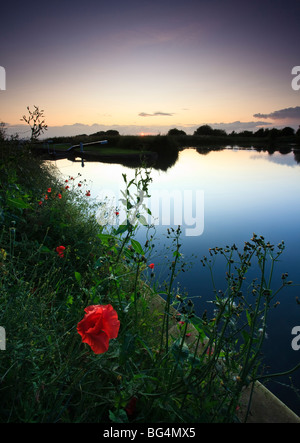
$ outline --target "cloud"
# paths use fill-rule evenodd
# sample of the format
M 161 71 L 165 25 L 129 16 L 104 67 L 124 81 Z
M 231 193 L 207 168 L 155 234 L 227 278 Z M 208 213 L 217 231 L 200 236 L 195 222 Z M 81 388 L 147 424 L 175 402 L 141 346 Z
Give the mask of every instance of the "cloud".
M 143 112 L 142 112 L 137 115 L 144 117 L 161 116 L 171 116 L 175 115 L 173 113 L 157 112 L 156 112 L 152 114 L 147 113 Z
M 292 107 L 283 109 L 267 114 L 258 113 L 253 115 L 253 117 L 258 118 L 268 118 L 276 120 L 283 119 L 300 119 L 300 106 L 295 106 L 297 107 Z

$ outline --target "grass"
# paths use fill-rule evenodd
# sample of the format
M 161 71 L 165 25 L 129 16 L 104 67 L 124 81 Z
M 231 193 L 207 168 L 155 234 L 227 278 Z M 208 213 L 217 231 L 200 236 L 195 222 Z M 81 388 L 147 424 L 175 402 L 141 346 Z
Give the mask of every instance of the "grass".
M 242 389 L 260 377 L 260 355 L 269 309 L 274 303 L 281 288 L 289 284 L 283 276 L 282 287 L 275 291 L 271 286 L 275 263 L 283 251 L 284 245 L 275 248 L 256 235 L 238 252 L 235 246 L 210 250 L 208 258 L 204 257 L 202 263 L 213 274 L 213 260 L 217 254 L 224 258 L 228 285 L 222 293 L 215 288 L 214 312 L 196 317 L 192 300 L 175 291 L 177 272 L 185 266 L 180 247 L 181 228 L 168 230 L 172 259 L 169 280 L 160 286 L 155 279 L 155 265 L 152 261 L 153 238 L 150 234 L 143 245 L 135 239 L 135 234 L 143 219 L 136 196 L 139 191 L 148 192 L 152 172 L 139 167 L 130 183 L 124 173 L 125 189 L 123 193 L 129 222 L 114 227 L 104 221 L 117 211 L 102 204 L 91 207 L 85 188 L 75 186 L 76 177 L 69 177 L 68 183 L 62 183 L 56 178 L 55 171 L 48 168 L 26 148 L 22 150 L 12 142 L 2 142 L 0 147 L 1 163 L 0 200 L 1 204 L 0 261 L 1 276 L 0 325 L 6 330 L 6 350 L 0 352 L 1 399 L 0 422 L 34 422 L 159 423 L 232 422 L 237 420 L 236 411 Z M 117 337 L 110 340 L 107 352 L 95 354 L 90 346 L 82 341 L 76 326 L 84 318 L 86 306 L 111 304 L 118 316 L 120 327 Z M 259 280 L 246 285 L 247 271 L 252 261 L 258 262 Z M 95 215 L 100 208 L 103 219 L 100 226 Z M 57 251 L 58 246 L 64 246 L 63 257 Z

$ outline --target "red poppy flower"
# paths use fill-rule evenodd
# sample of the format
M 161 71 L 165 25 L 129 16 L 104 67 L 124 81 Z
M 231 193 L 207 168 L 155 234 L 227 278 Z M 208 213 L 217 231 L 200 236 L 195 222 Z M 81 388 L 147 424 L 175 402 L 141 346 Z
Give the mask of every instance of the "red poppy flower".
M 65 188 L 65 189 L 69 189 L 69 188 L 68 184 Z
M 58 197 L 60 200 L 62 197 L 62 196 L 59 192 Z
M 118 216 L 119 214 L 118 210 L 117 212 L 116 210 L 115 215 Z
M 133 415 L 135 413 L 136 407 L 137 398 L 136 397 L 132 397 L 129 401 L 125 408 L 125 410 L 128 416 L 129 417 Z
M 152 264 L 149 264 L 149 268 L 152 269 L 154 269 L 154 263 L 150 263 Z
M 91 195 L 89 190 L 88 192 L 87 190 L 86 195 L 86 196 L 90 196 Z
M 82 186 L 81 183 L 78 183 L 78 187 L 81 187 Z
M 41 201 L 40 201 L 37 203 L 41 206 L 43 202 Z
M 207 355 L 213 355 L 214 351 L 214 347 L 211 348 L 209 347 L 206 352 Z
M 56 249 L 56 251 L 61 258 L 65 257 L 64 256 L 64 250 L 67 249 L 63 246 L 58 246 Z
M 86 315 L 84 317 L 77 325 L 77 332 L 81 335 L 83 343 L 87 343 L 91 348 L 95 354 L 100 354 L 106 352 L 108 349 L 110 339 L 117 338 L 119 330 L 120 324 L 117 313 L 110 304 L 106 305 L 92 305 L 85 308 Z
M 47 192 L 50 193 L 51 193 L 51 188 L 48 188 Z

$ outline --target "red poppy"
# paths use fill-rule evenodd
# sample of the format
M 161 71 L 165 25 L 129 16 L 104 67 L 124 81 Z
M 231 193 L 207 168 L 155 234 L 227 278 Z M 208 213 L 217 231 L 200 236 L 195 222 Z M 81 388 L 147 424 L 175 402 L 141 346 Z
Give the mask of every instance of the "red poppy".
M 91 195 L 89 190 L 88 192 L 87 190 L 86 195 L 86 196 L 90 196 Z
M 65 257 L 64 256 L 64 250 L 67 249 L 63 246 L 58 246 L 56 249 L 56 251 L 61 258 Z
M 129 417 L 133 415 L 135 413 L 136 407 L 137 398 L 136 397 L 132 397 L 129 401 L 125 408 L 125 410 L 128 416 Z
M 119 214 L 118 210 L 117 212 L 116 210 L 115 215 L 118 216 Z
M 60 200 L 62 197 L 62 196 L 59 192 L 58 197 Z
M 78 187 L 81 187 L 82 186 L 81 183 L 78 183 Z
M 106 305 L 92 305 L 85 308 L 86 313 L 83 319 L 78 323 L 77 328 L 78 333 L 81 335 L 83 343 L 87 343 L 91 348 L 95 354 L 100 354 L 106 352 L 108 349 L 110 339 L 117 338 L 119 330 L 120 324 L 117 313 L 110 304 Z
M 65 188 L 65 189 L 69 189 L 69 188 L 68 184 Z
M 43 202 L 41 201 L 40 200 L 38 204 L 41 206 Z
M 211 348 L 209 347 L 206 352 L 207 355 L 213 355 L 214 351 L 214 347 Z
M 149 264 L 149 268 L 152 269 L 154 269 L 154 263 L 150 263 L 152 264 Z
M 51 193 L 51 188 L 48 188 L 47 192 L 50 193 Z
M 68 179 L 66 179 L 65 182 L 66 184 L 68 181 Z

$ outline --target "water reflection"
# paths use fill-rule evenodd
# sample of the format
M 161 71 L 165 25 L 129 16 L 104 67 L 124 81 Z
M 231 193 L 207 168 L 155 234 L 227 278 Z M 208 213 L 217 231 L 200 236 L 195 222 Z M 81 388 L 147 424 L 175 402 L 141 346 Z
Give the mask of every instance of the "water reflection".
M 158 199 L 162 192 L 177 195 L 175 199 L 169 201 L 171 217 L 178 210 L 184 217 L 184 195 L 191 194 L 190 209 L 196 208 L 197 191 L 202 191 L 204 214 L 197 214 L 196 210 L 190 214 L 198 218 L 203 216 L 203 229 L 198 236 L 188 235 L 183 229 L 182 244 L 182 251 L 187 261 L 192 264 L 191 268 L 179 277 L 180 288 L 187 291 L 190 297 L 196 297 L 195 306 L 199 313 L 208 307 L 207 301 L 213 299 L 213 292 L 210 277 L 199 261 L 211 248 L 235 244 L 240 247 L 252 237 L 253 232 L 264 237 L 275 246 L 284 239 L 286 247 L 281 261 L 276 264 L 275 283 L 280 283 L 281 274 L 288 271 L 291 281 L 299 283 L 300 247 L 300 167 L 300 152 L 296 151 L 271 153 L 266 150 L 217 148 L 212 150 L 190 148 L 180 151 L 169 161 L 167 155 L 162 163 L 162 167 L 154 167 L 152 173 L 153 182 L 149 192 Z M 266 363 L 271 365 L 273 371 L 280 371 L 293 366 L 299 361 L 300 351 L 294 351 L 291 346 L 291 332 L 293 327 L 300 324 L 300 309 L 295 300 L 299 293 L 299 285 L 286 290 L 280 301 L 280 305 L 270 315 L 265 353 Z M 117 197 L 120 189 L 124 189 L 122 173 L 128 174 L 128 180 L 134 176 L 134 170 L 129 166 L 84 160 L 84 171 L 81 162 L 71 162 L 65 159 L 55 162 L 64 177 L 75 176 L 79 171 L 88 181 L 92 196 L 100 198 L 109 194 Z M 167 227 L 172 224 L 172 219 L 166 224 L 161 223 L 156 226 L 157 236 L 155 258 L 156 277 L 164 277 L 168 272 L 165 256 L 168 252 L 168 245 L 166 237 Z M 299 401 L 292 392 L 275 384 L 271 390 L 300 415 Z M 224 283 L 224 270 L 221 264 L 216 264 L 215 284 L 221 288 Z M 300 377 L 299 373 L 292 376 L 294 385 L 300 389 Z M 148 205 L 157 205 L 157 201 L 150 201 Z M 285 378 L 284 383 L 290 382 Z
M 55 161 L 61 161 L 66 159 L 73 163 L 80 162 L 82 167 L 87 163 L 93 163 L 97 162 L 107 164 L 119 164 L 126 168 L 133 169 L 141 166 L 154 168 L 152 170 L 167 171 L 177 163 L 181 152 L 193 150 L 202 156 L 208 156 L 215 152 L 226 151 L 233 151 L 231 152 L 242 151 L 239 147 L 224 146 L 220 147 L 204 146 L 195 148 L 191 147 L 180 150 L 172 148 L 166 149 L 159 145 L 153 147 L 153 151 L 144 153 L 130 154 L 109 155 L 104 156 L 100 153 L 90 152 L 62 154 L 52 153 L 44 156 L 45 159 Z M 285 149 L 277 150 L 248 147 L 241 149 L 247 151 L 257 152 L 259 154 L 251 156 L 252 160 L 261 159 L 263 153 L 263 159 L 272 162 L 294 166 L 300 163 L 300 149 Z

